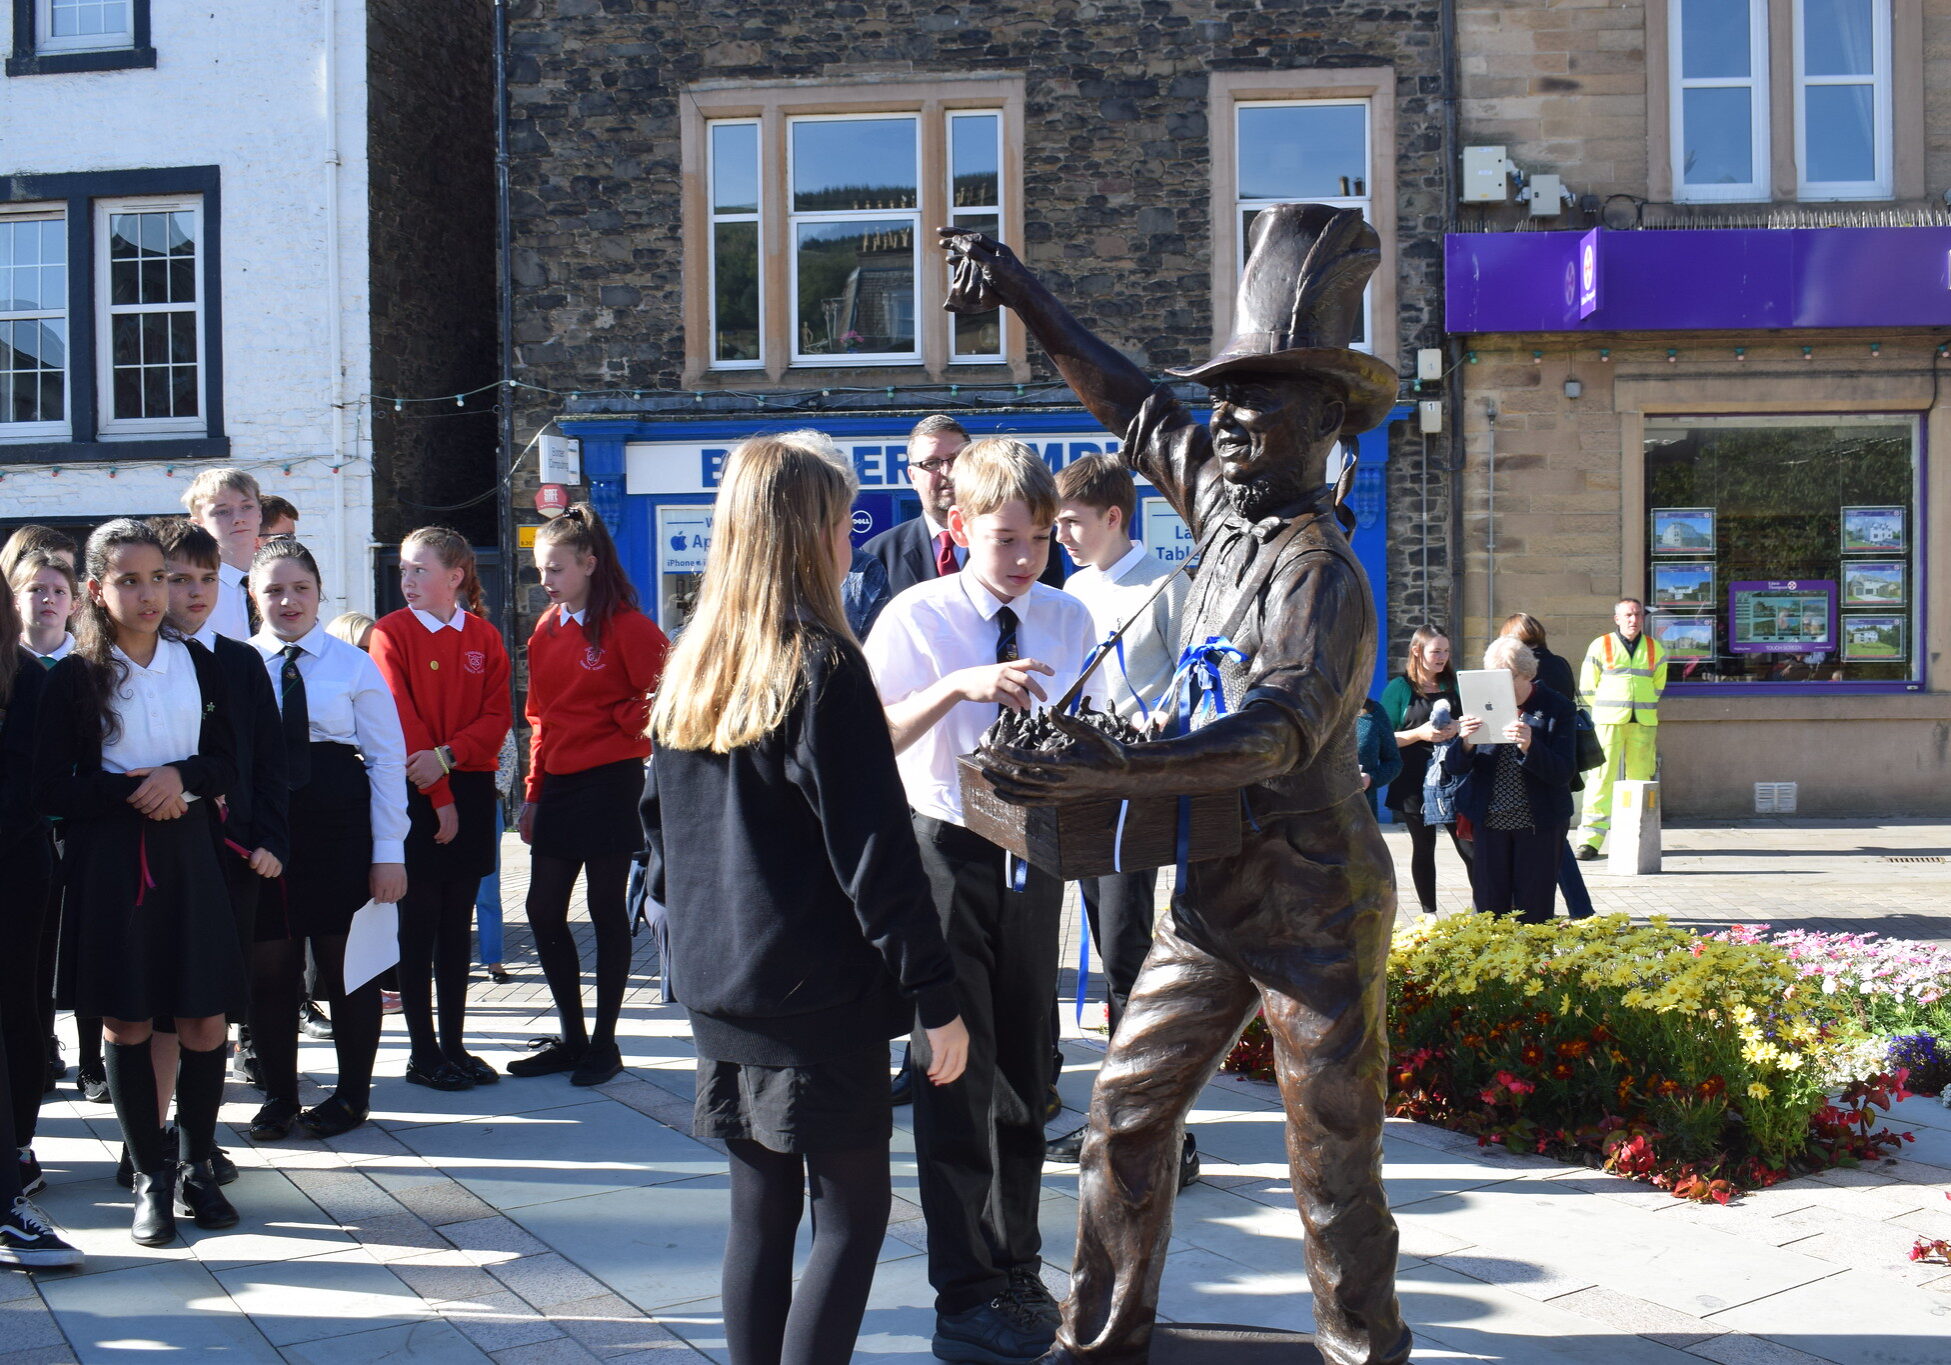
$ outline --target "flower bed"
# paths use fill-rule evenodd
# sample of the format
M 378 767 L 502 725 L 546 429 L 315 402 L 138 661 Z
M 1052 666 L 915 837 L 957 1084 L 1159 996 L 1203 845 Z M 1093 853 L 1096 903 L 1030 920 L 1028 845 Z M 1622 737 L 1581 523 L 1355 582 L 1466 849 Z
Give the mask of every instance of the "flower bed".
M 1864 1035 L 1858 1019 L 1785 948 L 1747 935 L 1700 936 L 1660 919 L 1638 926 L 1622 915 L 1530 925 L 1483 915 L 1460 915 L 1421 923 L 1398 934 L 1390 957 L 1390 1112 L 1474 1134 L 1483 1142 L 1607 1167 L 1695 1198 L 1726 1199 L 1739 1188 L 1766 1185 L 1795 1173 L 1875 1156 L 1898 1144 L 1895 1135 L 1874 1132 L 1877 1110 L 1903 1094 L 1900 1075 L 1852 1076 L 1832 1098 L 1828 1058 Z M 1264 1027 L 1257 1020 L 1227 1063 L 1230 1070 L 1272 1075 Z

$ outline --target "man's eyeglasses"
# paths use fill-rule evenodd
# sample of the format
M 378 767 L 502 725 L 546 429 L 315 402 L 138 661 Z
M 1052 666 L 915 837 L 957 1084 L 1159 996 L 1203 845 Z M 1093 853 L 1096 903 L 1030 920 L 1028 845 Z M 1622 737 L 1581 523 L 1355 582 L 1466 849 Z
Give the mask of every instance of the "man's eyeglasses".
M 951 468 L 957 456 L 951 454 L 936 457 L 926 460 L 910 462 L 910 468 L 920 469 L 930 474 L 936 474 L 944 472 Z

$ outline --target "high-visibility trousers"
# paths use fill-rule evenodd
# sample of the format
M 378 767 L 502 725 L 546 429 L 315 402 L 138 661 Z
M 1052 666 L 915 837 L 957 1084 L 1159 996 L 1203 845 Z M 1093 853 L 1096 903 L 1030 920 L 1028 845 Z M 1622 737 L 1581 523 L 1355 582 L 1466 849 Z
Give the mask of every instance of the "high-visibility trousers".
M 1609 832 L 1614 783 L 1623 780 L 1650 780 L 1655 776 L 1658 727 L 1629 723 L 1597 726 L 1595 732 L 1605 753 L 1605 764 L 1586 773 L 1585 807 L 1576 843 L 1598 847 Z

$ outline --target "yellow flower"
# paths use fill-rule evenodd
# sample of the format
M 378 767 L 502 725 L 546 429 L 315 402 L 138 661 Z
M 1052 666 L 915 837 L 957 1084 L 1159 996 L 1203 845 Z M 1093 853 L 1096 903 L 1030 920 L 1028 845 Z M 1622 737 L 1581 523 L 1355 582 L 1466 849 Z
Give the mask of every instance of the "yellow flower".
M 1753 1082 L 1747 1087 L 1747 1092 L 1750 1097 L 1758 1100 L 1768 1098 L 1771 1092 L 1767 1086 L 1759 1082 Z

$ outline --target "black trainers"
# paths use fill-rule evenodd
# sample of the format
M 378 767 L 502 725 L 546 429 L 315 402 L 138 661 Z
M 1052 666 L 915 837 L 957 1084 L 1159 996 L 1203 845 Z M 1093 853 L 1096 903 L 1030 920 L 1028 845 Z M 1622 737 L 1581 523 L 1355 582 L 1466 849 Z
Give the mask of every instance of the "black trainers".
M 569 1045 L 558 1037 L 529 1039 L 532 1055 L 509 1062 L 504 1069 L 510 1075 L 518 1077 L 534 1077 L 574 1071 L 580 1062 L 586 1047 Z
M 46 1184 L 45 1178 L 37 1158 L 30 1147 L 23 1146 L 18 1149 L 19 1169 L 19 1195 L 30 1196 L 42 1190 Z
M 619 1075 L 623 1069 L 618 1045 L 612 1043 L 603 1045 L 591 1045 L 586 1047 L 571 1076 L 571 1084 L 582 1087 L 601 1085 Z
M 104 1070 L 97 1066 L 92 1068 L 84 1066 L 78 1069 L 76 1077 L 76 1086 L 85 1100 L 96 1103 L 107 1103 L 110 1099 Z
M 1593 861 L 1598 859 L 1600 852 L 1598 845 L 1582 844 L 1575 849 L 1575 859 L 1582 862 Z
M 75 1267 L 82 1264 L 83 1254 L 61 1238 L 42 1212 L 24 1194 L 15 1198 L 6 1217 L 0 1220 L 0 1264 L 29 1268 Z
M 1184 1136 L 1180 1163 L 1179 1167 L 1177 1188 L 1182 1191 L 1200 1178 L 1201 1165 L 1194 1136 L 1188 1132 Z
M 49 1037 L 47 1045 L 48 1077 L 47 1088 L 50 1092 L 54 1087 L 54 1083 L 66 1077 L 69 1069 L 64 1057 L 61 1045 L 57 1038 Z
M 1038 1270 L 1028 1266 L 1015 1266 L 1008 1271 L 1009 1286 L 1004 1295 L 1018 1305 L 1027 1317 L 1054 1330 L 1061 1320 L 1061 1311 L 1055 1296 L 1045 1283 Z
M 938 1359 L 975 1365 L 1026 1365 L 1041 1358 L 1054 1343 L 1054 1328 L 1038 1320 L 1006 1293 L 984 1304 L 956 1314 L 937 1313 L 931 1351 Z

